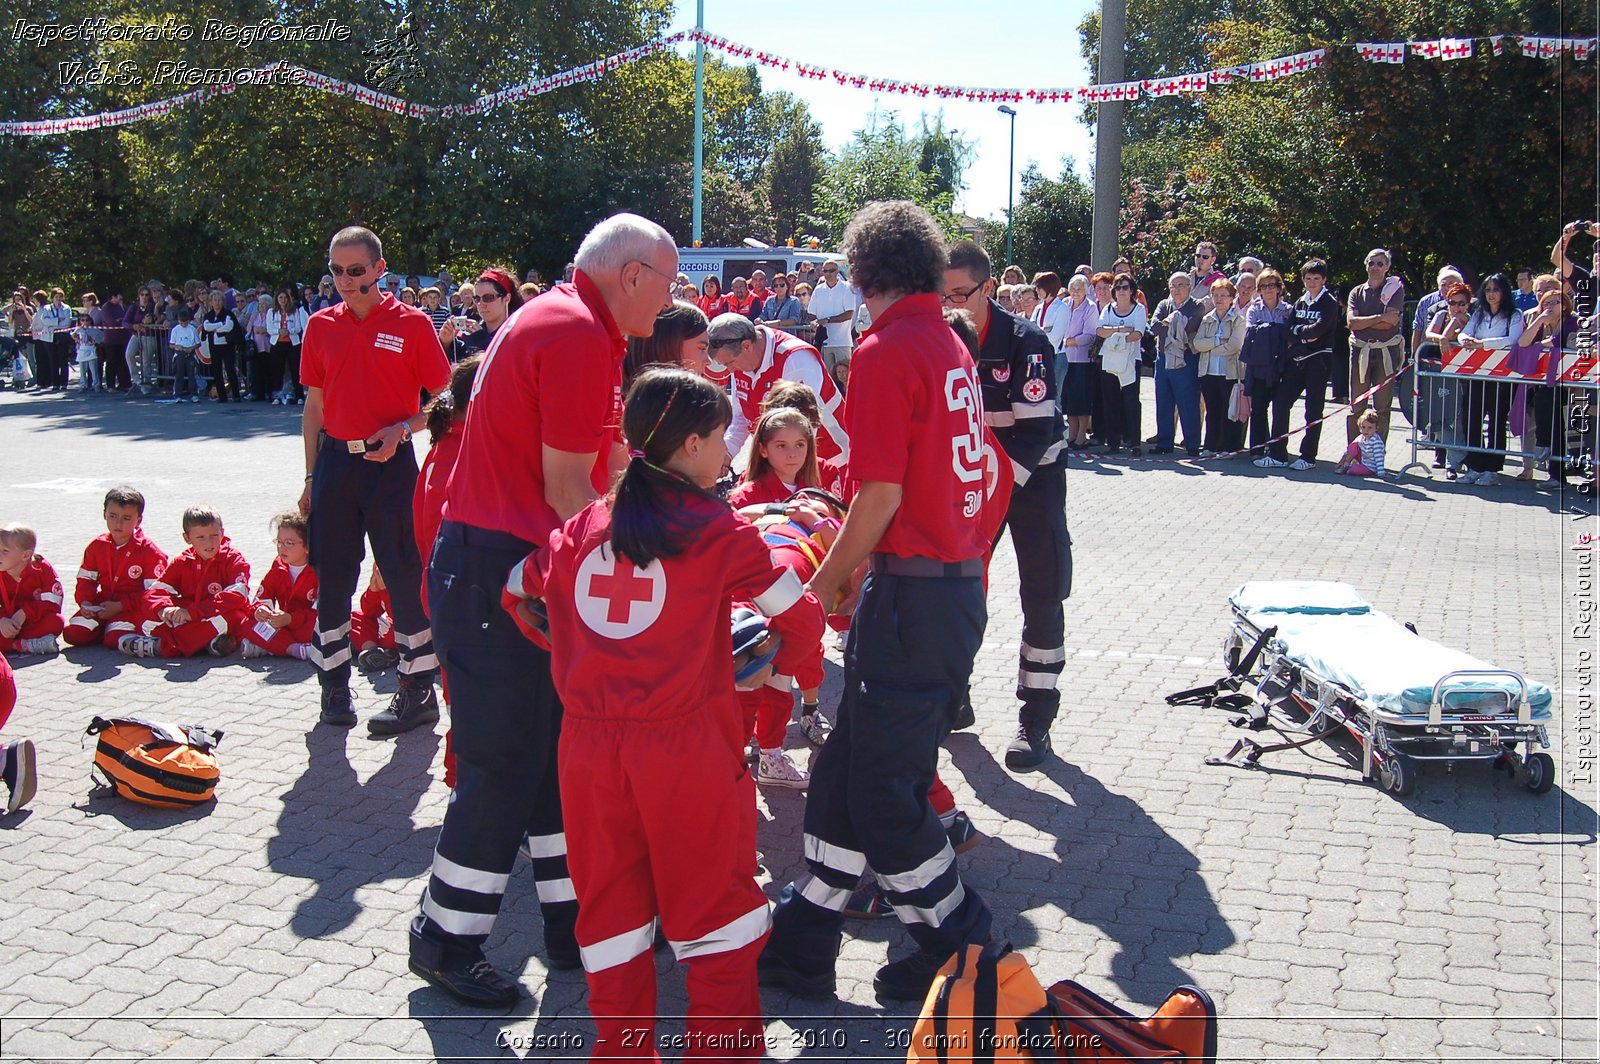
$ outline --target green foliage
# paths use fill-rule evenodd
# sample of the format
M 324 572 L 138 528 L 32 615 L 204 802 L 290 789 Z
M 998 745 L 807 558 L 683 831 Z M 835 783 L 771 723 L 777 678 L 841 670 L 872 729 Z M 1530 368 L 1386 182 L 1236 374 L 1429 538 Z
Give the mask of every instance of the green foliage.
M 938 122 L 931 128 L 925 123 L 916 138 L 909 135 L 894 113 L 874 113 L 869 123 L 830 162 L 816 193 L 816 209 L 810 220 L 827 245 L 837 244 L 852 214 L 871 201 L 906 199 L 925 207 L 952 235 L 962 231 L 952 206 L 971 150 Z
M 1056 270 L 1066 276 L 1080 263 L 1089 261 L 1093 198 L 1092 190 L 1067 162 L 1058 180 L 1048 179 L 1036 166 L 1030 165 L 1021 176 L 1019 198 L 1014 208 L 1013 261 L 1022 264 L 1029 275 L 1042 270 Z M 1004 229 L 1001 225 L 997 242 L 991 242 L 990 234 L 985 232 L 985 245 L 997 260 L 1004 252 Z
M 1347 48 L 1330 48 L 1324 70 L 1275 82 L 1217 87 L 1192 98 L 1143 99 L 1126 107 L 1122 249 L 1135 259 L 1147 284 L 1188 261 L 1195 241 L 1213 239 L 1227 262 L 1252 253 L 1292 273 L 1309 254 L 1328 257 L 1338 287 L 1360 280 L 1362 256 L 1371 246 L 1389 246 L 1412 289 L 1429 287 L 1438 265 L 1455 261 L 1476 277 L 1494 269 L 1544 262 L 1561 220 L 1591 213 L 1597 190 L 1594 164 L 1596 64 L 1523 58 L 1509 41 L 1506 54 L 1494 57 L 1482 42 L 1474 59 L 1450 63 L 1412 58 L 1402 65 L 1367 64 Z M 1203 6 L 1184 0 L 1128 0 L 1127 79 L 1149 78 L 1265 59 L 1335 42 L 1388 41 L 1517 31 L 1578 36 L 1595 33 L 1595 9 L 1560 8 L 1547 0 L 1447 0 L 1376 7 L 1347 0 L 1264 0 L 1250 6 Z M 1098 16 L 1081 24 L 1083 53 L 1094 63 L 1098 46 Z

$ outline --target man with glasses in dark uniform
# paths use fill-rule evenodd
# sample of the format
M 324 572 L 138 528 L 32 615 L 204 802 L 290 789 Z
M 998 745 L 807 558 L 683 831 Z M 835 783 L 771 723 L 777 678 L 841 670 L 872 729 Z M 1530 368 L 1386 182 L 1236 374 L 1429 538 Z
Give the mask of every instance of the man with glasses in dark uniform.
M 1018 732 L 1004 754 L 1007 767 L 1026 770 L 1041 765 L 1051 751 L 1050 728 L 1060 708 L 1059 679 L 1065 663 L 1063 602 L 1071 590 L 1071 543 L 1065 516 L 1066 496 L 1063 423 L 1057 407 L 1052 346 L 1042 328 L 1004 311 L 993 299 L 992 261 L 976 244 L 966 240 L 951 247 L 944 283 L 944 304 L 969 313 L 980 336 L 978 371 L 985 419 L 1011 460 L 1015 483 L 1006 517 L 1017 561 L 1023 618 L 1017 691 L 1020 703 Z
M 422 570 L 413 529 L 412 502 L 418 468 L 410 437 L 426 423 L 418 397 L 443 390 L 451 369 L 426 313 L 400 303 L 376 284 L 386 270 L 380 240 L 372 231 L 354 225 L 337 232 L 330 245 L 328 266 L 342 301 L 312 315 L 305 328 L 300 375 L 306 390 L 302 426 L 307 474 L 299 508 L 309 516 L 310 559 L 319 576 L 319 600 L 311 654 L 321 685 L 321 722 L 343 728 L 357 723 L 349 687 L 352 657 L 350 611 L 364 556 L 363 536 L 369 541 L 389 589 L 399 661 L 399 686 L 388 708 L 368 720 L 368 730 L 375 735 L 395 734 L 438 721 L 439 711 L 433 684 L 439 666 L 421 599 Z

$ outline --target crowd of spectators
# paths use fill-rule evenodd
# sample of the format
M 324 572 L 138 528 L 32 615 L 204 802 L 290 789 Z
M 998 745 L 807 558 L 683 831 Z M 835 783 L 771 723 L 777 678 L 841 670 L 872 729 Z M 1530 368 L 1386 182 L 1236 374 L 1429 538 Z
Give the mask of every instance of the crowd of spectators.
M 1284 272 L 1247 254 L 1225 265 L 1212 241 L 1197 243 L 1191 266 L 1170 274 L 1164 294 L 1145 294 L 1132 261 L 1120 256 L 1106 272 L 1079 265 L 1071 275 L 1007 266 L 993 297 L 1002 308 L 1032 321 L 1047 333 L 1056 352 L 1055 378 L 1071 452 L 1174 455 L 1180 444 L 1191 459 L 1244 454 L 1261 467 L 1305 470 L 1315 465 L 1324 403 L 1354 400 L 1345 419 L 1347 443 L 1361 436 L 1357 422 L 1369 406 L 1379 415 L 1379 438 L 1388 436 L 1399 370 L 1413 360 L 1425 371 L 1399 399 L 1408 418 L 1414 400 L 1418 427 L 1449 479 L 1490 486 L 1503 474 L 1507 453 L 1523 455 L 1521 478 L 1542 469 L 1556 481 L 1578 465 L 1561 433 L 1590 402 L 1589 393 L 1557 386 L 1554 360 L 1542 385 L 1432 375 L 1445 354 L 1474 350 L 1507 351 L 1514 372 L 1531 374 L 1551 347 L 1572 350 L 1594 310 L 1594 268 L 1573 262 L 1566 252 L 1574 235 L 1600 236 L 1600 224 L 1575 222 L 1565 227 L 1552 252 L 1552 274 L 1525 267 L 1488 273 L 1474 289 L 1458 267 L 1446 266 L 1412 310 L 1387 250 L 1376 248 L 1366 256 L 1367 281 L 1341 297 L 1328 291 L 1329 265 L 1313 258 L 1289 272 L 1300 292 L 1292 294 Z M 151 279 L 125 301 L 121 289 L 83 293 L 72 303 L 63 290 L 16 288 L 0 320 L 0 354 L 17 390 L 97 392 L 177 400 L 300 404 L 299 351 L 308 316 L 339 300 L 329 275 L 317 283 L 237 288 L 233 276 L 222 272 L 208 284 L 195 279 L 173 288 Z M 815 345 L 841 389 L 847 386 L 850 352 L 871 321 L 837 262 L 806 262 L 792 272 L 730 277 L 676 275 L 673 335 L 704 341 L 699 323 L 732 312 Z M 528 270 L 519 284 L 511 267 L 491 267 L 473 281 L 388 275 L 381 282 L 399 301 L 427 310 L 453 362 L 482 351 L 512 313 L 547 289 L 538 270 Z M 1140 376 L 1154 376 L 1156 435 L 1143 439 Z M 1285 439 L 1297 403 L 1310 424 L 1297 441 Z M 707 361 L 701 371 L 716 378 L 720 367 Z M 1508 451 L 1509 436 L 1519 437 L 1521 451 Z

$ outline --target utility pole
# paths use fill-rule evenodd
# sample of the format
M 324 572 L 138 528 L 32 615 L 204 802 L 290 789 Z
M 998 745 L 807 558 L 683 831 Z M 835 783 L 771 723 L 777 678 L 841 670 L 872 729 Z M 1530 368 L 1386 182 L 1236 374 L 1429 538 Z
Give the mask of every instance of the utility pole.
M 1011 106 L 1002 105 L 997 108 L 998 112 L 1008 115 L 1010 119 L 1010 149 L 1008 177 L 1008 200 L 1006 238 L 1006 256 L 1005 261 L 1008 266 L 1014 261 L 1013 252 L 1015 156 L 1015 128 L 1017 113 Z
M 703 153 L 704 77 L 705 53 L 704 42 L 697 37 L 695 48 L 695 72 L 694 76 L 695 96 L 692 213 L 692 246 L 699 247 L 702 239 Z M 696 29 L 703 32 L 704 22 L 704 0 L 697 0 L 697 14 Z
M 1123 101 L 1110 101 L 1097 104 L 1096 143 L 1091 258 L 1091 266 L 1098 271 L 1108 269 L 1118 252 L 1118 229 L 1121 194 L 1121 158 L 1123 142 Z M 1124 78 L 1124 64 L 1126 41 L 1126 0 L 1101 0 L 1098 84 L 1105 85 L 1121 82 Z

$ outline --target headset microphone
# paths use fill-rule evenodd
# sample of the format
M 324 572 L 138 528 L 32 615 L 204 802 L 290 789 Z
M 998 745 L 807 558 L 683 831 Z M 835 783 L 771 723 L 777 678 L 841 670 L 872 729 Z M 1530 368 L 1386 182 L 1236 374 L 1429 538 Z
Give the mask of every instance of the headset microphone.
M 358 286 L 360 292 L 364 295 L 368 293 L 373 286 L 373 284 L 363 284 Z
M 357 286 L 362 295 L 368 294 L 371 289 L 378 285 L 378 284 L 386 274 L 387 271 L 382 271 L 371 282 Z

